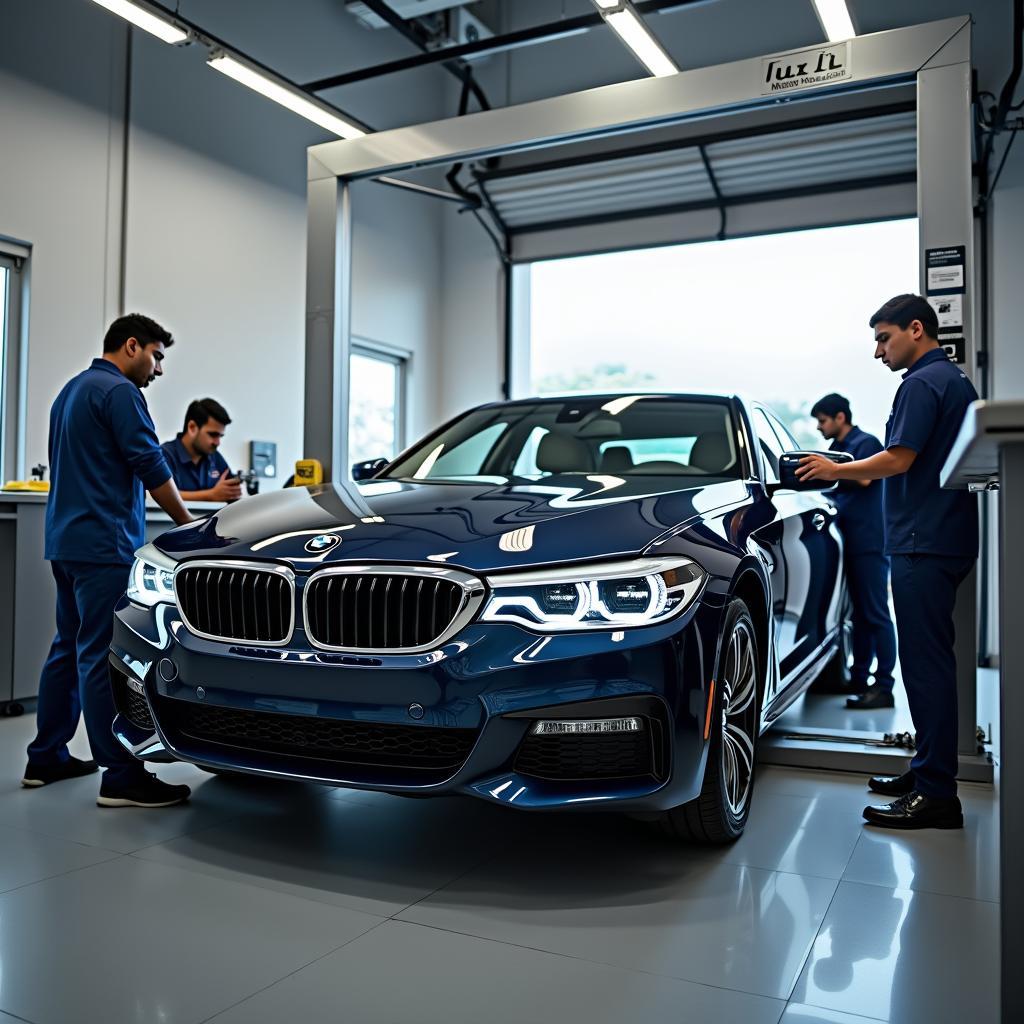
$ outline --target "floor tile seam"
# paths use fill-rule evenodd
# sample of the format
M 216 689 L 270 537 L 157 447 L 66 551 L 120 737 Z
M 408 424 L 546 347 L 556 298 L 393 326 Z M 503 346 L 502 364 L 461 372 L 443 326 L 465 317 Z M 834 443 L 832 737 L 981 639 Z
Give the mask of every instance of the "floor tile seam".
M 131 855 L 176 841 L 187 836 L 195 836 L 211 830 L 223 827 L 247 817 L 243 814 L 234 814 L 229 817 L 187 832 L 176 834 L 146 845 L 134 848 L 126 852 Z
M 411 903 L 390 915 L 388 919 L 392 920 L 396 919 L 397 915 L 405 912 L 425 901 L 487 864 L 497 859 L 503 853 L 497 846 L 495 850 L 454 877 L 448 880 L 430 892 L 415 900 Z M 525 844 L 526 839 L 513 844 L 513 849 L 508 852 L 515 853 Z
M 0 902 L 6 897 L 23 890 L 74 874 L 107 864 L 119 859 L 125 859 L 129 854 L 113 853 L 113 855 L 102 860 L 94 862 L 41 878 L 4 890 L 0 891 Z
M 24 1024 L 38 1024 L 36 1022 L 7 1010 L 0 1006 L 0 1012 L 14 1020 L 21 1022 Z
M 115 850 L 109 847 L 104 847 L 61 836 L 57 836 L 23 825 L 0 822 L 0 829 L 8 829 L 20 833 L 27 833 L 33 835 L 40 835 L 59 840 L 67 844 L 90 850 L 107 850 L 112 853 L 122 853 L 123 851 Z
M 855 1018 L 862 1018 L 868 1021 L 876 1021 L 880 1024 L 890 1024 L 892 1017 L 879 1017 L 857 1010 L 841 1010 L 836 1007 L 814 1002 L 809 998 L 801 1000 L 789 1000 L 786 1005 L 788 1010 L 789 1005 L 798 1006 L 807 1006 L 832 1012 L 848 1015 Z
M 313 896 L 251 881 L 246 881 L 223 874 L 206 872 L 179 864 L 137 855 L 139 851 L 123 855 L 144 864 L 172 870 L 178 870 L 207 880 L 236 885 L 316 904 L 318 906 L 341 910 L 377 920 L 378 924 L 389 920 L 392 915 L 377 914 L 358 908 L 347 903 L 321 899 Z M 153 845 L 143 849 L 154 849 Z
M 353 943 L 361 939 L 388 922 L 388 919 L 380 919 L 377 923 L 366 930 L 283 975 L 271 982 L 237 1000 L 233 1003 L 220 1009 L 196 1022 L 196 1024 L 208 1024 L 223 1015 L 285 981 L 302 971 L 333 955 Z
M 859 885 L 866 885 L 896 893 L 907 894 L 919 894 L 966 900 L 974 903 L 1001 905 L 1001 898 L 988 898 L 980 896 L 966 896 L 940 891 L 933 888 L 895 887 L 886 884 L 858 878 L 849 878 L 844 875 L 839 881 Z
M 816 944 L 833 905 L 842 883 L 842 879 L 838 879 L 822 916 L 821 920 L 807 946 L 806 951 L 800 962 L 799 966 L 794 975 L 794 980 L 785 998 L 788 1004 L 791 1000 L 794 993 L 807 966 Z
M 744 995 L 784 1004 L 788 1001 L 785 996 L 770 995 L 760 992 L 712 984 L 706 981 L 680 975 L 662 973 L 624 965 L 604 960 L 597 960 L 575 954 L 493 937 L 408 919 L 394 918 L 393 923 L 408 925 L 499 945 L 516 948 L 596 966 L 610 968 L 632 974 L 672 981 L 678 981 L 704 988 Z
M 881 886 L 874 883 L 845 879 L 840 879 L 840 885 L 863 885 L 886 890 L 897 896 L 912 896 L 917 895 L 930 896 L 942 899 L 955 900 L 985 906 L 1001 906 L 1000 901 L 988 900 L 981 898 L 961 896 L 945 893 L 938 893 L 928 890 L 915 890 L 907 887 L 891 886 Z

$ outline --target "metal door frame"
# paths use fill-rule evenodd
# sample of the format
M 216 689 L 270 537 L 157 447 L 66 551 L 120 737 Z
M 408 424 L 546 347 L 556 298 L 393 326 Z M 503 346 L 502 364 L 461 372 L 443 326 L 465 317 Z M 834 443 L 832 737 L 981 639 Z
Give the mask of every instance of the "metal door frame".
M 693 70 L 662 78 L 649 78 L 310 147 L 308 151 L 307 292 L 305 351 L 304 456 L 320 459 L 327 479 L 347 476 L 348 359 L 351 350 L 352 182 L 415 169 L 511 154 L 658 127 L 727 118 L 738 113 L 792 111 L 795 119 L 810 102 L 827 111 L 829 98 L 916 84 L 920 292 L 925 294 L 925 250 L 963 246 L 966 260 L 963 326 L 966 373 L 974 377 L 977 369 L 972 172 L 971 18 L 964 16 Z M 957 619 L 962 766 L 976 751 L 976 600 L 959 601 Z M 771 63 L 799 65 L 829 51 L 838 55 L 847 71 L 839 82 L 804 85 L 773 93 L 766 88 Z M 851 747 L 827 751 L 819 744 L 812 766 L 863 770 L 865 763 Z M 793 755 L 796 763 L 807 763 L 799 749 Z

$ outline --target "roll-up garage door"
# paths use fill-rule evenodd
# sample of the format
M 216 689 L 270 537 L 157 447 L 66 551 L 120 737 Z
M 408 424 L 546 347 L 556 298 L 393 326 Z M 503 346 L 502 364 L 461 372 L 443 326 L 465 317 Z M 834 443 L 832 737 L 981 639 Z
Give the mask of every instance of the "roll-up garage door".
M 911 108 L 899 112 L 742 136 L 707 140 L 696 146 L 690 139 L 587 155 L 574 162 L 566 160 L 503 167 L 479 173 L 480 181 L 513 240 L 513 256 L 520 260 L 784 230 L 915 214 L 916 114 Z

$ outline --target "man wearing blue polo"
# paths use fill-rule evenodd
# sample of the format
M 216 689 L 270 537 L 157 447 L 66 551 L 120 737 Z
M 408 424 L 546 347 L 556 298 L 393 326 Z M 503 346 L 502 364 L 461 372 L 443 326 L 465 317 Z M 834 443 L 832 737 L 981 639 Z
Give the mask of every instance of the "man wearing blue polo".
M 152 775 L 114 737 L 111 726 L 116 713 L 107 668 L 114 607 L 126 591 L 135 550 L 144 544 L 144 488 L 178 525 L 190 521 L 161 449 L 141 390 L 161 375 L 165 351 L 173 342 L 171 334 L 147 316 L 132 314 L 114 320 L 104 338 L 103 355 L 65 385 L 51 408 L 49 440 L 51 487 L 46 511 L 45 552 L 55 580 L 57 633 L 42 671 L 37 707 L 37 736 L 29 746 L 23 786 L 39 787 L 97 771 L 97 763 L 104 768 L 97 804 L 109 807 L 164 807 L 188 798 L 190 788 L 165 784 Z M 72 758 L 67 748 L 83 712 L 94 762 Z
M 231 476 L 228 464 L 218 450 L 231 419 L 222 405 L 212 398 L 192 400 L 186 412 L 183 431 L 162 446 L 173 476 L 184 500 L 191 501 L 215 501 L 228 502 L 236 500 L 241 496 L 241 480 Z
M 964 827 L 961 807 L 956 794 L 957 754 L 957 697 L 953 615 L 957 589 L 970 573 L 978 554 L 978 512 L 975 497 L 966 491 L 942 489 L 939 474 L 950 452 L 969 405 L 978 397 L 973 385 L 939 346 L 937 315 L 922 296 L 900 295 L 887 302 L 869 321 L 875 332 L 875 356 L 893 371 L 904 371 L 886 430 L 886 451 L 865 460 L 837 466 L 821 456 L 804 457 L 796 473 L 804 480 L 886 480 L 885 495 L 887 538 L 902 674 L 917 735 L 917 749 L 908 772 L 898 777 L 876 777 L 868 782 L 872 791 L 898 798 L 888 805 L 866 807 L 863 815 L 870 824 L 900 829 Z
M 846 700 L 847 709 L 893 708 L 894 671 L 896 659 L 896 637 L 888 605 L 889 562 L 886 556 L 882 481 L 840 481 L 834 499 L 838 508 L 838 525 L 844 541 L 844 570 L 852 606 L 853 654 L 850 689 L 853 695 Z M 855 460 L 868 459 L 884 450 L 877 438 L 853 424 L 849 400 L 833 392 L 819 400 L 811 409 L 823 437 L 832 442 L 831 450 L 849 453 Z M 874 686 L 868 685 L 871 663 L 876 659 Z

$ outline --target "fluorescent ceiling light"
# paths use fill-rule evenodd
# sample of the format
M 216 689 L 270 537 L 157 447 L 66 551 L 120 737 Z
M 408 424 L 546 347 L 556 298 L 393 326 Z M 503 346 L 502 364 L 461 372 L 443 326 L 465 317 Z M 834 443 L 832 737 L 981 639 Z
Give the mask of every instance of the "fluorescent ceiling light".
M 857 35 L 845 0 L 813 0 L 818 17 L 829 41 L 836 42 L 852 38 Z
M 208 60 L 209 66 L 283 106 L 295 113 L 343 138 L 349 139 L 364 136 L 365 132 L 340 116 L 332 110 L 319 104 L 296 89 L 285 85 L 264 73 L 226 54 L 219 54 Z
M 97 4 L 166 42 L 172 44 L 180 43 L 188 40 L 188 33 L 170 22 L 127 0 L 92 0 Z
M 659 43 L 630 3 L 626 0 L 616 0 L 615 4 L 607 0 L 594 0 L 608 26 L 612 28 L 620 38 L 652 75 L 665 76 L 678 73 L 679 69 Z

